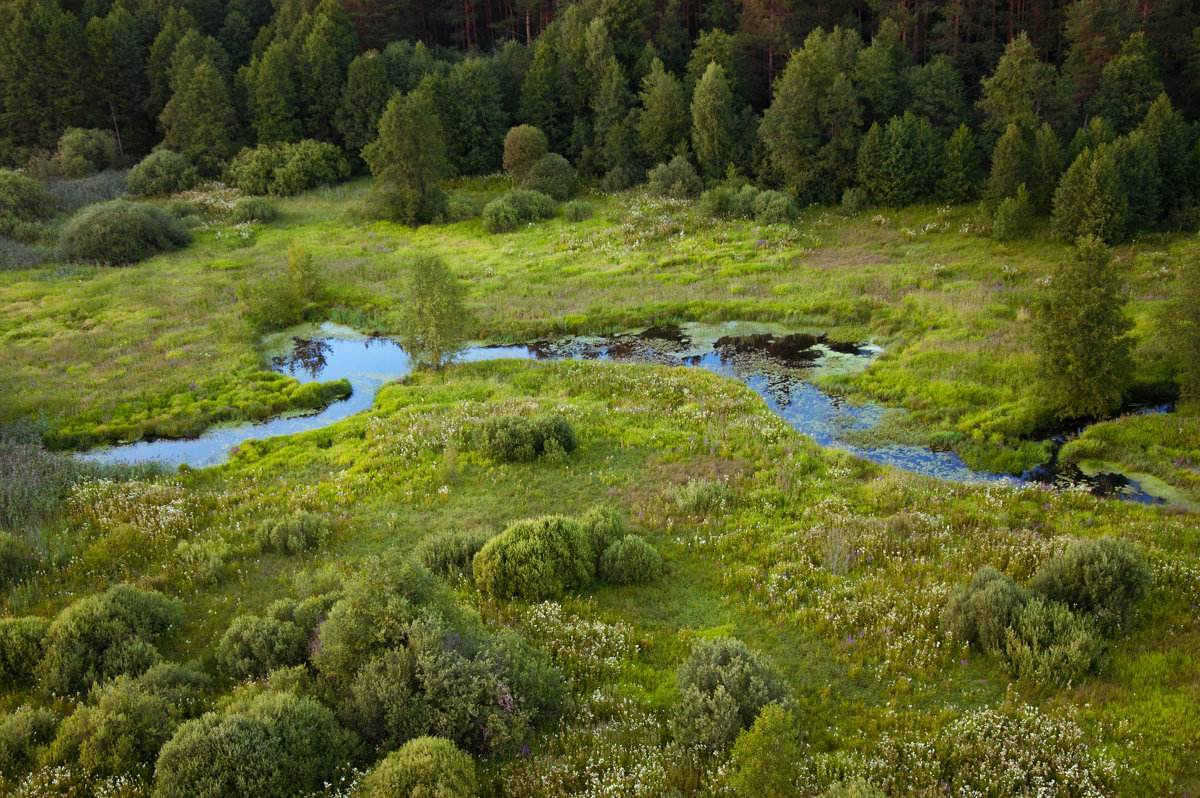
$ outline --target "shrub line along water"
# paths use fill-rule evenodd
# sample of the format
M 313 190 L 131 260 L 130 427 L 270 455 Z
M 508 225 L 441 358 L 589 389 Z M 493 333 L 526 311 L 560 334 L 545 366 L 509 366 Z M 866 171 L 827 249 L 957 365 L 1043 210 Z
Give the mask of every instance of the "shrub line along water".
M 817 333 L 790 331 L 778 325 L 742 322 L 717 324 L 657 325 L 639 332 L 597 337 L 573 337 L 509 346 L 470 346 L 457 361 L 476 362 L 503 359 L 550 360 L 566 359 L 631 361 L 673 366 L 698 367 L 744 383 L 762 397 L 772 411 L 820 445 L 844 450 L 881 464 L 937 478 L 966 483 L 1053 484 L 1146 503 L 1162 502 L 1129 476 L 1103 473 L 1090 475 L 1075 469 L 1058 469 L 1051 463 L 1019 477 L 973 470 L 955 453 L 912 444 L 855 442 L 897 410 L 868 402 L 852 402 L 821 390 L 812 381 L 823 375 L 863 371 L 882 350 L 874 345 L 832 342 Z M 215 427 L 196 438 L 143 441 L 95 450 L 78 456 L 107 463 L 157 460 L 171 465 L 210 466 L 224 462 L 242 442 L 318 429 L 370 408 L 380 387 L 411 372 L 410 357 L 390 338 L 365 336 L 348 327 L 326 324 L 305 330 L 306 337 L 284 333 L 269 337 L 264 343 L 274 370 L 294 377 L 303 383 L 347 379 L 353 388 L 351 395 L 314 414 L 281 416 L 268 421 Z

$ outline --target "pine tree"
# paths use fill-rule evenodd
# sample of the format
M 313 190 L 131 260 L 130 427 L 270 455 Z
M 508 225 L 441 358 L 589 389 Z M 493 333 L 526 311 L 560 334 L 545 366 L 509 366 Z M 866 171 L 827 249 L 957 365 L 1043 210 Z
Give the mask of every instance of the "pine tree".
M 1112 252 L 1097 238 L 1085 235 L 1078 239 L 1076 255 L 1056 268 L 1042 302 L 1036 328 L 1042 393 L 1046 407 L 1060 419 L 1102 417 L 1118 409 L 1122 403 L 1124 387 L 1131 371 L 1129 332 L 1133 326 L 1125 314 L 1121 280 L 1112 261 Z
M 1107 118 L 1118 135 L 1129 132 L 1141 122 L 1155 100 L 1162 92 L 1162 83 L 1142 33 L 1133 33 L 1123 45 L 1120 52 L 1105 65 L 1101 73 L 1098 89 L 1090 104 L 1092 113 Z
M 710 63 L 694 93 L 691 107 L 692 115 L 692 145 L 702 172 L 710 178 L 717 178 L 723 176 L 734 155 L 733 150 L 735 135 L 734 125 L 736 119 L 732 96 L 722 68 L 715 63 Z
M 946 201 L 955 204 L 961 204 L 975 199 L 979 178 L 981 156 L 970 128 L 965 124 L 961 124 L 945 143 L 942 173 L 937 190 L 940 197 Z
M 1160 219 L 1169 219 L 1178 211 L 1191 206 L 1194 200 L 1195 183 L 1189 150 L 1191 135 L 1181 113 L 1174 109 L 1167 95 L 1163 93 L 1155 100 L 1138 129 L 1143 134 L 1154 151 L 1160 172 Z
M 194 20 L 185 9 L 171 8 L 164 17 L 162 26 L 150 48 L 146 63 L 146 74 L 149 84 L 149 92 L 143 104 L 144 111 L 156 120 L 172 94 L 170 83 L 170 65 L 172 57 L 177 46 L 187 32 L 195 27 Z
M 255 132 L 259 143 L 298 141 L 303 137 L 303 127 L 299 112 L 294 48 L 285 40 L 276 40 L 249 69 L 246 89 L 250 122 Z
M 370 51 L 361 55 L 352 61 L 348 69 L 347 80 L 336 119 L 336 126 L 341 136 L 344 150 L 358 156 L 366 145 L 376 137 L 379 118 L 394 92 L 392 85 L 388 82 L 386 69 L 375 51 Z
M 651 164 L 666 163 L 678 150 L 688 133 L 690 120 L 682 85 L 676 77 L 665 70 L 662 62 L 656 59 L 653 63 L 649 74 L 643 79 L 639 96 L 643 108 L 637 122 L 642 149 Z
M 1016 196 L 1018 186 L 1030 184 L 1033 173 L 1033 155 L 1030 148 L 1026 130 L 1016 123 L 1010 123 L 997 143 L 993 153 L 991 172 L 985 196 L 986 201 L 994 208 L 1007 198 L 1012 198 Z
M 628 87 L 625 73 L 616 57 L 611 56 L 592 104 L 595 145 L 598 165 L 605 172 L 617 167 L 630 168 L 635 156 L 634 149 L 637 142 L 632 117 L 633 97 Z
M 141 106 L 150 88 L 144 69 L 146 50 L 139 39 L 138 25 L 132 14 L 118 5 L 106 17 L 94 17 L 87 25 L 86 34 L 93 67 L 93 80 L 100 103 L 96 120 L 97 125 L 113 129 L 121 151 L 143 152 L 149 150 L 154 141 L 154 122 L 143 113 Z
M 907 106 L 905 74 L 911 63 L 911 58 L 901 42 L 899 27 L 893 20 L 889 19 L 883 23 L 868 47 L 861 50 L 857 57 L 852 76 L 862 104 L 864 121 L 877 121 L 885 123 Z
M 1027 185 L 1030 191 L 1030 200 L 1036 212 L 1046 214 L 1052 209 L 1053 197 L 1062 173 L 1062 150 L 1058 138 L 1048 123 L 1044 123 L 1035 133 L 1032 155 L 1032 167 Z
M 882 173 L 882 201 L 893 207 L 899 207 L 926 199 L 932 194 L 938 177 L 937 156 L 940 149 L 939 143 L 928 120 L 908 112 L 902 116 L 893 118 L 886 127 L 884 136 L 886 151 Z
M 379 122 L 377 138 L 364 149 L 362 154 L 376 180 L 371 205 L 376 214 L 408 224 L 431 221 L 441 212 L 445 202 L 441 181 L 450 173 L 442 129 L 431 92 L 419 87 L 408 95 L 395 95 L 389 102 Z
M 159 117 L 165 131 L 165 144 L 189 158 L 201 174 L 212 176 L 219 172 L 221 162 L 232 156 L 236 150 L 234 139 L 237 121 L 228 88 L 219 70 L 206 55 L 194 68 L 181 75 L 179 85 Z
M 1120 240 L 1124 233 L 1127 213 L 1127 202 L 1110 145 L 1101 145 L 1094 153 L 1089 147 L 1083 150 L 1064 174 L 1054 198 L 1053 225 L 1056 235 L 1071 242 L 1086 237 L 1111 242 Z
M 983 97 L 978 104 L 986 115 L 984 126 L 986 130 L 998 134 L 1014 123 L 1027 130 L 1036 129 L 1043 120 L 1060 125 L 1069 105 L 1063 86 L 1054 67 L 1039 60 L 1026 33 L 1023 32 L 1008 44 L 993 74 L 983 81 Z

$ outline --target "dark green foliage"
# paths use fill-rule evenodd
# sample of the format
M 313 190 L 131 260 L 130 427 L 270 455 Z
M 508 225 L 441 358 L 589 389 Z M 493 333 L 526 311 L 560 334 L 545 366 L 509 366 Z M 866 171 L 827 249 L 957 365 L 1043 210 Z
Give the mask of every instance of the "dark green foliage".
M 482 214 L 482 224 L 484 231 L 493 234 L 509 233 L 515 231 L 518 225 L 518 218 L 516 210 L 513 206 L 502 198 L 498 198 L 489 202 L 484 208 Z
M 38 563 L 38 556 L 36 551 L 25 538 L 6 532 L 0 531 L 0 589 L 20 582 L 35 569 Z
M 138 262 L 161 252 L 177 249 L 191 242 L 191 235 L 183 224 L 153 205 L 116 200 L 86 208 L 69 221 L 60 233 L 59 250 L 66 260 L 95 262 L 105 265 L 120 265 Z
M 489 541 L 475 557 L 473 566 L 475 583 L 483 593 L 494 598 L 533 601 L 558 598 L 568 591 L 585 586 L 594 578 L 596 555 L 578 522 L 559 516 L 549 516 L 541 518 L 514 522 L 499 535 Z
M 906 105 L 907 86 L 904 79 L 906 70 L 910 67 L 912 58 L 901 40 L 899 27 L 893 19 L 885 19 L 876 32 L 868 46 L 859 51 L 853 67 L 852 78 L 863 104 L 864 120 L 870 122 L 877 121 L 881 123 L 900 114 Z
M 1034 209 L 1025 186 L 1021 184 L 1017 188 L 1015 196 L 1007 197 L 1000 201 L 993 214 L 991 234 L 993 238 L 1003 241 L 1023 237 L 1029 233 L 1033 218 Z
M 978 647 L 984 651 L 995 654 L 1004 650 L 1007 638 L 1007 631 L 1015 622 L 1030 597 L 1029 592 L 991 566 L 984 566 L 973 576 L 969 585 L 957 587 L 949 598 L 943 614 L 943 625 L 958 641 Z
M 1138 132 L 1144 134 L 1155 153 L 1161 177 L 1159 189 L 1160 201 L 1160 217 L 1169 220 L 1179 211 L 1191 205 L 1197 188 L 1193 178 L 1192 159 L 1188 144 L 1192 141 L 1192 134 L 1181 113 L 1173 108 L 1170 100 L 1164 92 L 1155 100 L 1138 128 Z
M 648 186 L 651 193 L 661 196 L 679 199 L 694 197 L 700 194 L 703 184 L 692 165 L 683 155 L 676 155 L 670 162 L 660 164 L 649 171 Z
M 738 189 L 719 187 L 705 191 L 701 196 L 698 206 L 700 212 L 706 215 L 717 217 L 753 219 L 761 224 L 788 224 L 794 221 L 800 213 L 793 200 L 781 192 L 770 190 L 762 191 L 751 185 L 745 185 Z
M 276 212 L 274 207 L 267 199 L 260 197 L 251 197 L 238 200 L 234 205 L 230 213 L 230 219 L 234 224 L 249 223 L 267 223 L 276 219 Z
M 568 199 L 573 191 L 575 180 L 574 170 L 566 159 L 555 153 L 549 153 L 538 160 L 530 168 L 521 184 L 523 188 L 544 194 L 560 202 Z
M 985 195 L 986 202 L 992 207 L 998 206 L 1004 199 L 1016 196 L 1018 188 L 1029 183 L 1033 177 L 1034 169 L 1033 155 L 1027 133 L 1022 127 L 1014 123 L 1008 125 L 993 151 L 991 172 Z
M 0 774 L 15 781 L 19 777 L 36 766 L 40 749 L 52 740 L 57 722 L 53 713 L 46 708 L 23 706 L 12 712 L 0 715 Z
M 207 55 L 192 68 L 184 70 L 178 78 L 172 80 L 173 93 L 159 117 L 165 132 L 164 141 L 166 146 L 182 153 L 202 175 L 210 176 L 218 173 L 220 164 L 236 151 L 237 120 L 232 98 L 224 75 Z
M 285 39 L 277 39 L 243 71 L 249 117 L 259 143 L 266 144 L 282 141 L 297 141 L 303 136 L 303 128 L 299 107 L 300 99 L 296 84 L 298 75 L 297 55 L 293 44 Z
M 1053 221 L 1055 234 L 1068 241 L 1075 241 L 1083 237 L 1094 237 L 1109 243 L 1120 241 L 1125 235 L 1129 207 L 1128 201 L 1114 155 L 1114 147 L 1102 145 L 1093 152 L 1090 148 L 1084 148 L 1065 173 L 1054 197 Z
M 548 415 L 539 416 L 531 419 L 512 415 L 491 417 L 480 423 L 475 432 L 475 446 L 481 454 L 498 462 L 531 462 L 539 456 L 553 452 L 571 453 L 579 446 L 573 429 L 569 422 L 560 416 Z
M 1086 539 L 1073 542 L 1063 554 L 1045 561 L 1034 576 L 1031 587 L 1051 600 L 1063 603 L 1073 610 L 1092 616 L 1102 629 L 1111 631 L 1125 627 L 1137 606 L 1145 596 L 1152 582 L 1152 574 L 1144 556 L 1128 542 L 1106 537 L 1098 540 Z
M 1061 146 L 1057 136 L 1049 124 L 1045 123 L 1034 134 L 1034 143 L 1031 155 L 1031 165 L 1030 181 L 1027 185 L 1032 206 L 1039 213 L 1046 213 L 1051 210 L 1054 192 L 1060 179 L 1063 167 Z
M 687 140 L 691 120 L 682 84 L 674 75 L 664 69 L 662 61 L 655 59 L 652 63 L 650 72 L 642 79 L 639 97 L 642 107 L 637 126 L 642 150 L 651 163 L 664 163 L 678 152 L 681 144 Z
M 570 222 L 580 222 L 591 218 L 594 214 L 594 207 L 589 203 L 582 200 L 574 200 L 565 204 L 563 208 L 563 218 Z
M 981 156 L 972 133 L 966 125 L 962 123 L 951 135 L 945 144 L 941 175 L 937 188 L 938 195 L 949 202 L 957 204 L 967 202 L 975 198 L 977 187 L 980 181 L 980 162 Z
M 480 216 L 480 209 L 470 198 L 461 194 L 456 193 L 450 195 L 446 203 L 445 214 L 447 222 L 456 223 L 472 219 Z
M 349 168 L 337 147 L 327 143 L 306 139 L 299 142 L 267 145 L 242 150 L 226 169 L 226 181 L 248 194 L 282 196 L 293 195 L 319 185 L 332 184 L 346 177 Z
M 41 236 L 41 227 L 36 223 L 54 216 L 57 205 L 55 197 L 43 189 L 37 180 L 23 173 L 7 170 L 0 170 L 0 235 L 24 240 Z
M 599 573 L 601 578 L 612 584 L 641 584 L 655 581 L 662 576 L 664 569 L 663 561 L 657 550 L 638 535 L 631 534 L 609 545 L 600 558 Z
M 1045 120 L 1056 126 L 1061 123 L 1069 107 L 1069 100 L 1065 95 L 1065 87 L 1053 65 L 1040 61 L 1030 40 L 1024 31 L 1008 43 L 992 75 L 983 81 L 983 96 L 978 104 L 986 116 L 984 129 L 997 134 L 1014 124 L 1024 130 L 1034 130 Z
M 290 554 L 295 554 L 310 550 L 320 545 L 331 534 L 331 528 L 327 519 L 320 515 L 305 511 L 297 511 L 283 518 L 267 520 L 260 525 L 256 534 L 256 540 L 262 550 Z
M 1144 35 L 1140 32 L 1132 34 L 1123 44 L 1120 51 L 1104 65 L 1097 90 L 1090 103 L 1091 112 L 1108 120 L 1113 126 L 1117 134 L 1128 133 L 1142 122 L 1152 104 L 1162 91 L 1163 86 Z
M 751 651 L 739 639 L 726 637 L 695 642 L 690 657 L 676 671 L 676 681 L 681 695 L 671 714 L 671 728 L 677 741 L 685 747 L 697 747 L 707 751 L 721 750 L 732 744 L 741 730 L 750 726 L 765 705 L 783 700 L 788 696 L 786 687 L 765 656 Z
M 484 231 L 494 234 L 512 232 L 520 225 L 543 219 L 553 217 L 557 205 L 552 197 L 537 191 L 520 189 L 510 191 L 490 201 L 483 209 L 482 220 Z
M 415 556 L 433 573 L 443 578 L 451 578 L 463 573 L 470 575 L 473 558 L 494 535 L 489 531 L 484 529 L 446 531 L 422 540 L 415 550 Z
M 1010 628 L 1006 630 L 1004 649 L 1004 662 L 1009 671 L 1018 678 L 1039 682 L 1068 686 L 1076 682 L 1086 674 L 1099 668 L 1106 649 L 1106 644 L 1094 621 L 1090 618 L 1075 614 L 1064 604 L 1033 596 L 1021 609 Z
M 397 341 L 416 364 L 439 369 L 459 354 L 464 347 L 469 316 L 463 303 L 464 286 L 439 256 L 419 254 L 409 265 L 403 304 L 399 316 Z
M 1046 406 L 1059 419 L 1102 416 L 1114 411 L 1121 406 L 1126 381 L 1131 371 L 1129 331 L 1133 325 L 1125 314 L 1122 281 L 1112 260 L 1112 252 L 1094 237 L 1085 237 L 1078 240 L 1076 257 L 1070 258 L 1056 268 L 1043 298 L 1037 321 L 1037 349 L 1041 363 L 1042 392 Z
M 1147 136 L 1138 130 L 1116 140 L 1111 148 L 1123 193 L 1127 201 L 1126 228 L 1131 231 L 1152 229 L 1158 221 L 1160 205 L 1160 186 L 1162 174 L 1157 155 Z
M 405 96 L 396 95 L 392 98 L 380 119 L 377 138 L 363 149 L 362 155 L 377 180 L 368 206 L 375 215 L 408 224 L 413 224 L 431 221 L 443 212 L 445 196 L 440 183 L 450 173 L 442 129 L 430 92 L 419 90 Z
M 349 757 L 354 738 L 340 726 L 330 711 L 314 701 L 285 693 L 265 693 L 245 706 L 224 715 L 210 713 L 181 725 L 161 750 L 155 771 L 155 797 L 162 798 L 223 798 L 230 795 L 254 795 L 263 798 L 285 798 L 319 789 Z
M 308 634 L 294 623 L 273 618 L 264 618 L 246 615 L 236 618 L 221 638 L 217 651 L 217 660 L 222 672 L 233 679 L 255 678 L 263 676 L 277 668 L 301 664 L 306 661 Z
M 44 654 L 46 634 L 51 622 L 40 617 L 0 618 L 0 683 L 15 686 L 25 686 L 32 683 L 37 666 Z
M 965 122 L 968 115 L 966 92 L 962 74 L 955 70 L 951 58 L 939 54 L 923 65 L 911 69 L 906 76 L 910 98 L 907 108 L 918 116 L 927 117 L 940 136 L 945 137 Z
M 121 159 L 116 139 L 112 132 L 105 130 L 69 128 L 60 137 L 57 148 L 49 164 L 49 168 L 52 174 L 67 177 L 83 177 L 102 170 L 116 167 Z
M 479 793 L 474 760 L 448 740 L 432 737 L 422 737 L 411 740 L 382 760 L 364 779 L 358 793 L 363 798 L 394 798 L 398 796 L 412 796 L 416 798 L 473 798 Z
M 487 174 L 495 171 L 501 166 L 503 137 L 508 127 L 508 117 L 502 105 L 502 99 L 495 75 L 485 59 L 478 57 L 469 57 L 454 66 L 444 80 L 437 84 L 438 110 L 443 128 L 451 171 L 458 174 Z
M 620 513 L 611 508 L 598 506 L 592 508 L 577 520 L 588 540 L 592 550 L 599 559 L 614 544 L 624 539 L 628 534 L 629 530 L 624 518 Z
M 736 110 L 724 69 L 715 63 L 710 63 L 692 95 L 692 147 L 702 171 L 711 178 L 724 174 L 729 164 L 736 159 L 734 149 L 736 141 Z
M 129 585 L 117 585 L 104 593 L 78 600 L 59 613 L 47 629 L 45 637 L 45 654 L 37 669 L 40 685 L 46 692 L 58 695 L 77 694 L 90 688 L 93 683 L 122 674 L 140 674 L 156 663 L 160 657 L 154 645 L 169 631 L 182 623 L 183 613 L 179 603 L 156 592 L 144 591 Z
M 208 677 L 177 665 L 161 663 L 138 677 L 122 676 L 93 688 L 86 701 L 61 723 L 48 755 L 49 761 L 60 764 L 77 765 L 90 774 L 102 777 L 115 777 L 153 766 L 160 750 L 181 722 L 198 714 L 202 697 L 211 685 Z
M 523 183 L 530 169 L 548 153 L 548 143 L 544 133 L 533 125 L 524 124 L 510 129 L 504 139 L 503 166 L 510 178 L 517 184 Z
M 356 156 L 376 137 L 379 120 L 388 102 L 395 92 L 394 86 L 389 82 L 386 65 L 378 53 L 372 51 L 357 56 L 348 67 L 346 85 L 342 91 L 341 100 L 335 122 L 346 152 Z
M 937 159 L 941 146 L 929 121 L 907 111 L 903 116 L 892 118 L 888 123 L 883 135 L 884 156 L 881 166 L 880 201 L 896 208 L 931 197 L 939 175 Z
M 130 170 L 127 179 L 128 191 L 136 196 L 152 197 L 168 195 L 194 187 L 199 179 L 196 171 L 183 156 L 176 152 L 165 149 L 158 149 L 147 156 Z

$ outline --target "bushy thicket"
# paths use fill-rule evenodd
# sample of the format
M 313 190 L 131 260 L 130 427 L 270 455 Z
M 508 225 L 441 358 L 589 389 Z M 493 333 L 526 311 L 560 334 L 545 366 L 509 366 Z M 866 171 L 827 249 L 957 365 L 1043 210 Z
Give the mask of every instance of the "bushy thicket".
M 659 165 L 650 170 L 648 177 L 648 186 L 650 191 L 659 196 L 680 199 L 694 197 L 700 194 L 703 188 L 703 183 L 690 162 L 683 156 L 677 155 L 670 161 Z
M 68 128 L 59 139 L 57 148 L 48 165 L 51 174 L 67 177 L 84 177 L 119 165 L 121 158 L 117 142 L 113 133 L 107 130 L 74 128 Z
M 294 623 L 269 617 L 241 616 L 233 621 L 220 640 L 217 651 L 217 660 L 222 672 L 235 679 L 263 676 L 277 668 L 302 664 L 307 658 L 307 647 L 308 637 L 304 630 Z
M 256 533 L 256 539 L 261 550 L 290 554 L 296 554 L 318 547 L 331 533 L 331 527 L 327 519 L 320 515 L 306 511 L 296 511 L 282 518 L 268 520 L 261 523 Z
M 580 526 L 588 540 L 592 550 L 597 555 L 597 570 L 599 567 L 599 558 L 615 543 L 624 539 L 629 533 L 629 529 L 623 516 L 615 510 L 608 507 L 598 506 L 590 509 L 578 519 Z
M 357 794 L 363 798 L 393 798 L 397 796 L 410 796 L 414 798 L 473 798 L 479 793 L 474 761 L 470 755 L 460 750 L 450 740 L 434 737 L 422 737 L 411 740 L 387 756 L 364 778 Z
M 572 424 L 560 415 L 546 414 L 531 418 L 510 415 L 490 417 L 479 424 L 474 435 L 475 447 L 481 454 L 498 462 L 530 462 L 543 455 L 569 454 L 579 446 Z
M 226 181 L 248 194 L 283 196 L 295 195 L 316 186 L 330 184 L 345 178 L 348 173 L 348 165 L 337 147 L 329 143 L 306 139 L 298 142 L 269 144 L 243 149 L 227 167 Z
M 741 731 L 751 725 L 764 706 L 786 700 L 788 693 L 784 683 L 764 656 L 750 651 L 741 640 L 727 637 L 695 642 L 690 657 L 676 671 L 676 680 L 680 695 L 670 717 L 671 728 L 677 742 L 686 747 L 695 747 L 710 751 L 724 749 L 733 743 Z
M 1031 587 L 1052 601 L 1061 602 L 1075 611 L 1091 616 L 1107 631 L 1126 627 L 1135 608 L 1146 596 L 1152 581 L 1152 574 L 1144 556 L 1131 543 L 1107 537 L 1097 540 L 1087 539 L 1075 541 L 1060 555 L 1044 562 L 1032 579 Z
M 447 221 L 453 223 L 460 222 L 475 218 L 480 215 L 480 208 L 468 197 L 459 193 L 452 193 L 447 199 L 444 213 Z
M 57 207 L 55 197 L 46 191 L 36 179 L 24 173 L 0 169 L 0 236 L 11 238 L 28 243 L 40 239 L 44 228 L 39 223 L 53 217 Z
M 751 185 L 745 185 L 739 188 L 718 187 L 704 191 L 700 198 L 699 207 L 702 213 L 716 217 L 753 219 L 760 224 L 789 224 L 797 218 L 799 211 L 792 199 L 781 192 L 770 190 L 761 190 Z
M 589 203 L 582 200 L 574 200 L 567 203 L 563 208 L 563 218 L 570 222 L 577 222 L 584 221 L 591 218 L 594 214 L 594 207 Z
M 522 188 L 544 194 L 560 202 L 568 199 L 573 191 L 575 183 L 575 173 L 569 162 L 562 156 L 556 153 L 548 153 L 535 162 L 529 169 L 521 183 Z
M 50 710 L 44 708 L 23 706 L 12 712 L 0 715 L 0 787 L 4 784 L 3 779 L 15 780 L 36 766 L 42 748 L 51 742 L 58 722 L 55 716 Z
M 50 625 L 50 621 L 40 617 L 0 618 L 0 683 L 15 686 L 25 686 L 33 682 L 37 666 L 44 656 L 46 633 Z
M 548 152 L 548 143 L 545 135 L 539 128 L 526 124 L 511 128 L 505 136 L 502 161 L 505 170 L 511 179 L 518 184 L 523 182 L 533 165 L 539 162 Z
M 509 191 L 497 198 L 490 201 L 483 209 L 482 220 L 484 231 L 495 234 L 514 231 L 519 225 L 552 217 L 556 209 L 555 201 L 549 196 L 537 191 L 520 189 Z
M 44 655 L 36 670 L 40 687 L 48 693 L 60 695 L 77 694 L 90 688 L 93 683 L 124 674 L 138 675 L 158 662 L 160 655 L 156 645 L 167 632 L 182 623 L 183 613 L 179 603 L 156 592 L 142 590 L 129 585 L 117 585 L 105 592 L 78 600 L 59 613 L 46 630 Z
M 611 544 L 604 552 L 600 560 L 599 573 L 602 579 L 613 584 L 640 584 L 654 581 L 661 577 L 664 570 L 664 565 L 661 557 L 655 548 L 638 535 L 630 534 Z
M 274 206 L 263 197 L 250 197 L 236 201 L 230 213 L 230 219 L 234 224 L 255 222 L 262 223 L 270 222 L 276 218 L 276 212 Z
M 130 170 L 127 177 L 127 186 L 130 193 L 136 196 L 149 197 L 165 196 L 192 188 L 198 183 L 199 177 L 196 170 L 183 155 L 168 149 L 159 149 L 152 152 Z
M 86 208 L 70 220 L 62 230 L 59 240 L 59 249 L 65 259 L 73 261 L 88 261 L 108 265 L 118 265 L 138 262 L 158 253 L 183 247 L 192 241 L 191 235 L 183 224 L 153 205 L 116 200 Z
M 473 566 L 475 583 L 484 594 L 500 599 L 520 599 L 530 601 L 558 598 L 566 592 L 588 585 L 595 576 L 596 556 L 586 535 L 578 522 L 561 515 L 514 522 L 499 535 L 489 541 L 475 557 Z
M 245 304 L 245 316 L 254 326 L 263 331 L 281 329 L 297 324 L 315 312 L 327 298 L 328 289 L 323 275 L 310 250 L 296 244 L 288 249 L 284 267 L 254 282 L 240 286 L 239 295 Z
M 445 531 L 425 539 L 416 547 L 415 556 L 433 573 L 444 578 L 449 578 L 461 573 L 470 574 L 474 557 L 494 534 L 485 529 Z

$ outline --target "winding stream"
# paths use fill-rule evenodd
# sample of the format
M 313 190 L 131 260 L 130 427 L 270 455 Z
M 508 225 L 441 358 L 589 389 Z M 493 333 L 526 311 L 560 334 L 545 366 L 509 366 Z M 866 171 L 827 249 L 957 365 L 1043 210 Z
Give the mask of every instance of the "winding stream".
M 879 347 L 831 345 L 821 336 L 768 324 L 732 322 L 653 327 L 638 333 L 590 338 L 574 337 L 522 345 L 470 347 L 459 359 L 460 363 L 504 359 L 540 360 L 574 358 L 647 363 L 701 368 L 740 381 L 762 396 L 770 409 L 820 445 L 845 450 L 878 463 L 942 479 L 968 483 L 1017 484 L 1040 482 L 1146 503 L 1162 503 L 1134 480 L 1116 474 L 1087 474 L 1043 467 L 1020 478 L 971 470 L 955 453 L 902 444 L 858 445 L 850 437 L 879 425 L 888 409 L 878 404 L 853 402 L 820 391 L 811 381 L 825 374 L 861 372 L 882 351 Z M 347 379 L 353 388 L 351 396 L 314 414 L 282 416 L 265 422 L 218 426 L 193 439 L 160 439 L 98 449 L 79 455 L 88 459 L 112 462 L 155 460 L 171 465 L 210 466 L 225 462 L 231 450 L 242 442 L 318 429 L 370 408 L 380 387 L 411 372 L 409 356 L 390 339 L 364 336 L 351 328 L 327 324 L 272 336 L 263 343 L 274 370 L 305 382 Z

